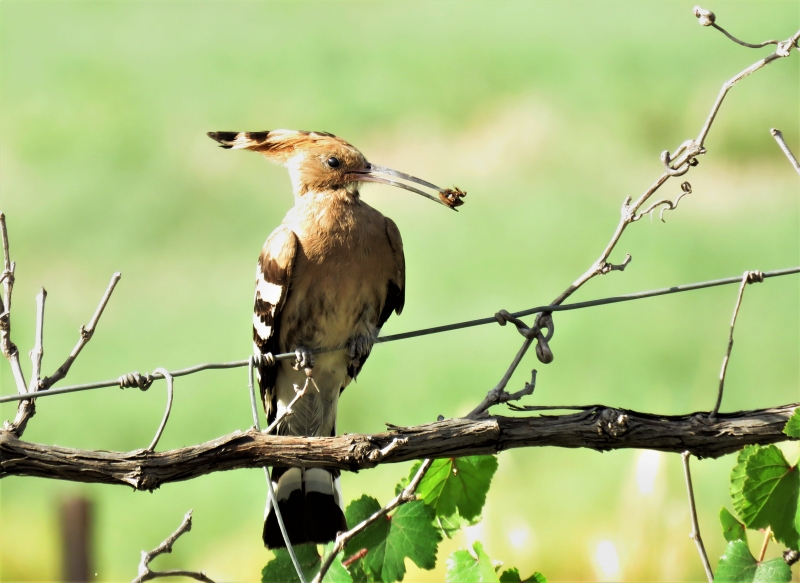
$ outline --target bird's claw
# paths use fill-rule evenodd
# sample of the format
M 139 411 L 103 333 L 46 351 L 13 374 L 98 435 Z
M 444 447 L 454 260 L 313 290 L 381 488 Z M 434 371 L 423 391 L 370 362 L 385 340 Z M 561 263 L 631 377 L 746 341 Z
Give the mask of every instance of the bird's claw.
M 296 360 L 292 367 L 296 370 L 306 369 L 308 371 L 314 368 L 314 359 L 313 354 L 310 349 L 304 346 L 301 346 L 295 349 Z

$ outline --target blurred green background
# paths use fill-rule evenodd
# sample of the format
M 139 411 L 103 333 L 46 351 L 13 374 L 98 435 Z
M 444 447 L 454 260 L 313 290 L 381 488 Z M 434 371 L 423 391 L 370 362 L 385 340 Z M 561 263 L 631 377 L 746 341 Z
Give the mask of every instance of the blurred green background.
M 2 2 L 0 189 L 17 267 L 12 334 L 23 355 L 32 347 L 36 290 L 47 287 L 44 371 L 51 374 L 73 346 L 115 270 L 124 274 L 96 333 L 65 383 L 113 378 L 125 372 L 244 358 L 249 354 L 254 264 L 262 243 L 292 203 L 288 173 L 249 152 L 225 152 L 204 136 L 210 130 L 312 129 L 332 132 L 356 144 L 369 159 L 441 184 L 468 189 L 467 204 L 458 216 L 411 194 L 382 186 L 366 187 L 364 198 L 396 221 L 403 235 L 408 271 L 406 311 L 386 324 L 387 334 L 545 304 L 593 263 L 613 232 L 623 198 L 640 194 L 661 172 L 659 153 L 697 134 L 723 82 L 771 50 L 748 50 L 697 24 L 689 2 Z M 649 452 L 530 449 L 503 453 L 482 523 L 441 546 L 435 573 L 422 572 L 409 563 L 408 581 L 443 581 L 446 556 L 480 538 L 491 557 L 528 574 L 536 568 L 553 580 L 700 580 L 704 576 L 693 544 L 679 456 Z M 591 281 L 575 298 L 580 300 L 800 264 L 799 181 L 767 130 L 780 127 L 795 152 L 800 152 L 800 55 L 795 54 L 742 81 L 729 95 L 707 141 L 708 155 L 686 176 L 695 191 L 661 221 L 642 220 L 628 230 L 611 259 L 634 255 L 628 270 Z M 266 492 L 262 471 L 222 472 L 145 493 L 123 488 L 10 477 L 0 483 L 0 579 L 56 580 L 61 572 L 57 508 L 66 497 L 82 494 L 95 501 L 95 569 L 98 582 L 133 579 L 141 550 L 154 548 L 194 508 L 194 529 L 153 566 L 203 569 L 218 581 L 254 581 L 270 556 L 259 540 Z M 533 404 L 604 404 L 672 414 L 711 408 L 737 288 L 727 287 L 556 315 L 555 362 L 545 367 L 528 355 L 511 385 L 520 388 L 534 366 L 540 371 Z M 378 432 L 385 422 L 408 425 L 466 414 L 500 378 L 521 342 L 513 327 L 490 326 L 379 346 L 340 406 L 340 432 Z M 791 275 L 747 289 L 722 409 L 756 408 L 797 401 L 800 376 L 800 278 Z M 24 437 L 29 441 L 83 448 L 130 451 L 148 445 L 163 413 L 164 389 L 160 382 L 149 391 L 106 389 L 41 400 Z M 251 425 L 244 370 L 204 373 L 177 380 L 174 410 L 159 450 L 199 443 Z M 790 36 L 800 24 L 798 2 L 716 2 L 718 22 L 749 42 Z M 701 526 L 714 566 L 724 547 L 716 516 L 724 503 L 733 456 L 693 463 Z M 348 501 L 366 492 L 385 502 L 408 467 L 390 465 L 342 479 Z M 619 558 L 617 571 L 596 557 L 611 542 Z M 15 392 L 7 365 L 1 365 L 2 394 Z M 660 196 L 678 195 L 678 179 L 662 188 Z M 15 407 L 1 405 L 1 418 L 13 418 Z M 796 458 L 796 443 L 782 449 Z

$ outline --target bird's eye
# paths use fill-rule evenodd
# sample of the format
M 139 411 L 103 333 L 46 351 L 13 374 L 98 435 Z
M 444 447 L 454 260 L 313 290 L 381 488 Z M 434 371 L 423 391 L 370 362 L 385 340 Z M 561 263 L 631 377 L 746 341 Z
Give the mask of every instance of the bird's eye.
M 338 168 L 341 164 L 340 160 L 338 158 L 334 157 L 329 157 L 326 162 L 329 168 Z

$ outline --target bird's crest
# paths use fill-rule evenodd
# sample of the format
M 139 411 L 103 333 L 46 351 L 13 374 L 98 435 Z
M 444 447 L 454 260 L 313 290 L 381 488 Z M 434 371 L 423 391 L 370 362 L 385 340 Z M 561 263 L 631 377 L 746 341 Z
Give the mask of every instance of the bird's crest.
M 269 131 L 247 132 L 232 132 L 228 131 L 208 132 L 208 136 L 221 144 L 225 149 L 246 149 L 259 152 L 272 161 L 288 167 L 296 196 L 301 196 L 310 191 L 320 193 L 337 193 L 349 201 L 358 198 L 358 183 L 376 182 L 393 186 L 414 192 L 453 209 L 463 204 L 463 198 L 467 193 L 457 188 L 443 189 L 429 182 L 395 170 L 369 163 L 360 151 L 346 141 L 330 133 L 279 129 Z M 432 189 L 437 192 L 438 198 L 409 183 Z
M 288 159 L 301 152 L 312 153 L 317 150 L 321 152 L 329 150 L 345 151 L 363 158 L 356 148 L 344 140 L 328 132 L 277 129 L 277 130 L 250 132 L 231 132 L 227 131 L 209 132 L 208 136 L 220 143 L 222 148 L 229 149 L 246 149 L 260 152 L 273 161 L 284 164 Z

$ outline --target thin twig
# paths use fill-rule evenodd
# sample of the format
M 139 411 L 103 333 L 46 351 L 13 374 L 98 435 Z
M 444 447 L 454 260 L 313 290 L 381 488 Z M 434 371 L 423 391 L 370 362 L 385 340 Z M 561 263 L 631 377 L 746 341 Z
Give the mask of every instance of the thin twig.
M 33 348 L 29 354 L 32 364 L 31 380 L 28 392 L 34 392 L 38 390 L 41 373 L 41 366 L 43 355 L 43 332 L 45 305 L 47 294 L 45 288 L 41 288 L 36 298 L 37 304 L 37 314 L 35 334 L 35 343 Z
M 695 145 L 701 149 L 708 134 L 715 118 L 728 91 L 737 83 L 744 78 L 774 61 L 778 59 L 790 56 L 792 47 L 796 46 L 797 42 L 800 37 L 800 30 L 790 38 L 778 44 L 775 52 L 760 60 L 742 71 L 724 83 L 708 117 L 698 137 L 695 141 Z M 680 165 L 676 163 L 676 167 Z
M 505 393 L 505 388 L 514 372 L 535 338 L 526 338 L 500 382 L 491 390 L 487 394 L 483 401 L 468 414 L 466 418 L 476 418 L 488 411 L 488 409 L 495 405 L 500 403 Z
M 778 45 L 780 41 L 774 40 L 768 40 L 758 44 L 751 44 L 740 40 L 735 37 L 729 33 L 723 28 L 715 23 L 711 25 L 725 35 L 730 39 L 739 44 L 746 47 L 755 49 L 762 48 L 771 44 Z
M 79 340 L 66 360 L 55 372 L 52 376 L 44 378 L 41 382 L 41 388 L 46 389 L 52 386 L 59 381 L 66 377 L 72 365 L 86 344 L 91 340 L 99 320 L 115 288 L 121 277 L 121 272 L 115 272 L 112 277 L 106 290 L 94 314 L 88 324 L 80 327 L 80 336 Z
M 36 298 L 37 304 L 37 313 L 35 337 L 35 343 L 33 348 L 29 354 L 32 364 L 31 381 L 27 392 L 31 393 L 38 390 L 41 371 L 41 364 L 43 356 L 43 332 L 45 304 L 47 294 L 46 289 L 42 288 Z M 19 402 L 16 415 L 14 420 L 11 424 L 7 425 L 6 429 L 12 431 L 20 438 L 27 427 L 27 422 L 35 413 L 35 399 L 26 399 Z
M 762 48 L 768 45 L 773 44 L 778 45 L 780 41 L 774 40 L 769 40 L 756 44 L 748 43 L 737 38 L 730 34 L 727 30 L 716 24 L 716 17 L 714 13 L 695 5 L 693 11 L 701 26 L 711 26 L 721 32 L 731 40 L 742 46 L 755 49 Z
M 277 415 L 273 421 L 264 431 L 264 433 L 270 434 L 280 423 L 294 413 L 293 406 L 305 395 L 311 381 L 316 385 L 316 384 L 311 377 L 307 377 L 306 381 L 301 389 L 296 385 L 294 386 L 295 390 L 295 395 L 286 407 L 283 412 Z
M 772 533 L 770 525 L 765 529 L 765 534 L 759 554 L 758 561 L 759 563 L 763 561 L 766 553 L 767 548 L 769 544 Z
M 646 209 L 635 216 L 632 222 L 635 222 L 641 219 L 644 215 L 649 214 L 652 221 L 652 213 L 658 206 L 663 205 L 660 212 L 659 219 L 663 222 L 665 222 L 663 216 L 665 211 L 677 209 L 680 200 L 685 196 L 692 193 L 690 182 L 684 182 L 680 185 L 682 190 L 674 202 L 669 199 L 662 199 L 654 202 Z
M 796 171 L 800 174 L 800 164 L 797 159 L 791 151 L 784 139 L 781 131 L 775 128 L 773 128 L 769 131 L 785 154 Z
M 730 277 L 688 284 L 681 284 L 658 289 L 568 304 L 539 306 L 509 314 L 514 317 L 519 318 L 539 313 L 568 311 L 643 299 L 733 284 L 742 282 L 740 275 Z M 389 342 L 489 324 L 498 324 L 495 316 L 458 323 L 381 337 L 377 339 L 376 344 Z M 123 375 L 119 378 L 39 391 L 37 400 L 47 396 L 111 387 L 120 387 L 120 379 L 133 375 Z M 207 370 L 223 370 L 248 366 L 249 359 L 216 363 L 205 363 L 169 372 L 175 378 Z M 765 279 L 800 273 L 800 266 L 785 269 L 763 272 Z M 276 361 L 296 359 L 295 352 L 278 354 L 272 357 Z M 23 400 L 26 396 L 7 395 L 0 397 L 0 403 Z M 149 379 L 154 380 L 164 377 L 153 374 Z
M 731 354 L 734 342 L 733 334 L 745 287 L 750 283 L 757 282 L 763 282 L 763 274 L 758 271 L 746 271 L 742 277 L 737 299 L 732 316 L 726 353 L 723 359 L 720 374 L 717 399 L 714 407 L 710 415 L 710 419 L 714 419 L 718 413 L 722 399 L 727 369 Z
M 709 583 L 713 583 L 714 577 L 700 533 L 696 510 L 695 501 L 690 470 L 689 461 L 690 452 L 686 451 L 681 454 L 684 470 L 692 523 L 692 530 L 689 537 L 695 542 Z
M 214 583 L 213 580 L 206 576 L 204 572 L 197 572 L 181 570 L 155 571 L 150 569 L 149 564 L 153 559 L 159 555 L 172 552 L 172 547 L 180 536 L 191 530 L 192 522 L 192 510 L 188 510 L 180 526 L 156 548 L 149 552 L 142 551 L 141 556 L 141 560 L 138 569 L 138 575 L 131 583 L 142 583 L 156 578 L 181 576 L 190 578 L 207 583 Z
M 13 286 L 15 278 L 15 262 L 10 261 L 9 243 L 5 215 L 0 212 L 0 237 L 2 241 L 3 257 L 3 271 L 0 277 L 3 284 L 3 297 L 0 301 L 0 350 L 9 362 L 17 391 L 19 395 L 26 395 L 28 390 L 24 375 L 21 366 L 18 347 L 11 341 L 11 306 Z M 4 421 L 3 430 L 11 432 L 18 436 L 22 436 L 28 420 L 33 414 L 35 406 L 32 401 L 23 398 L 18 406 L 16 416 L 13 422 Z
M 255 367 L 255 361 L 256 357 L 253 355 L 248 360 L 248 390 L 250 399 L 252 416 L 253 416 L 253 426 L 260 431 L 260 424 L 254 382 L 253 380 Z
M 149 446 L 144 450 L 147 452 L 153 452 L 163 432 L 168 421 L 172 406 L 174 387 L 174 381 L 172 376 L 169 372 L 162 368 L 158 368 L 153 372 L 158 372 L 166 379 L 167 389 L 167 402 L 164 415 L 155 435 Z
M 335 542 L 331 551 L 325 558 L 318 573 L 311 583 L 321 583 L 337 556 L 352 538 L 363 531 L 376 521 L 388 515 L 392 510 L 405 503 L 416 499 L 415 492 L 427 472 L 430 468 L 433 460 L 425 459 L 412 480 L 400 493 L 385 506 L 363 521 L 348 531 L 337 535 Z
M 9 241 L 5 217 L 4 213 L 0 213 L 0 237 L 2 241 L 3 257 L 3 271 L 0 277 L 3 284 L 3 297 L 0 303 L 0 350 L 9 362 L 11 366 L 13 376 L 18 393 L 23 394 L 27 392 L 27 385 L 21 367 L 18 348 L 11 340 L 11 305 L 13 288 L 15 277 L 15 262 L 10 261 Z M 5 428 L 8 429 L 8 423 Z

